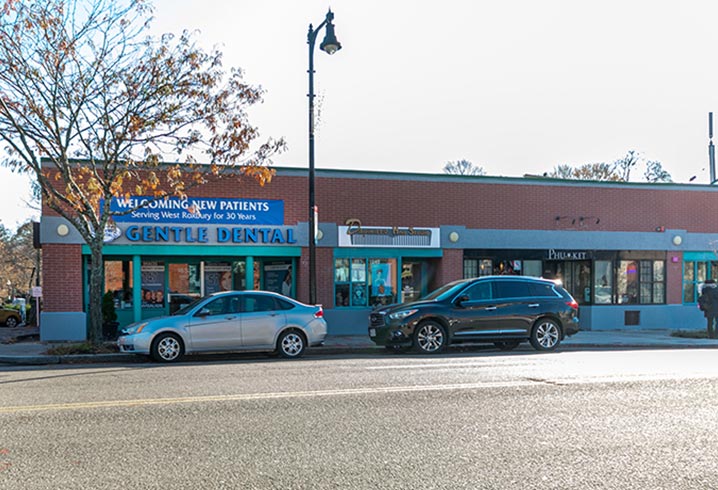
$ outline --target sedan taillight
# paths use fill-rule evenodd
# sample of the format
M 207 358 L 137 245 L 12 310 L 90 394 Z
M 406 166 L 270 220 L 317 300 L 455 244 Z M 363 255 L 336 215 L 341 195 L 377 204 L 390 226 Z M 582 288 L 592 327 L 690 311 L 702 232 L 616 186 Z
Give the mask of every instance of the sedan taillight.
M 323 318 L 324 314 L 323 309 L 321 306 L 319 306 L 317 311 L 314 313 L 314 317 L 317 318 Z
M 579 306 L 576 300 L 575 299 L 569 302 L 567 302 L 565 303 L 573 309 L 578 311 L 579 307 Z

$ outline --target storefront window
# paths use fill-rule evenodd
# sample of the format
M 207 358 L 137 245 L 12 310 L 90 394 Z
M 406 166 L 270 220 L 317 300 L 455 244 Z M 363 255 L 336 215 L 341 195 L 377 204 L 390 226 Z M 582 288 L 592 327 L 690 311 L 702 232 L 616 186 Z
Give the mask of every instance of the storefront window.
M 612 303 L 613 285 L 612 261 L 596 261 L 595 264 L 594 291 L 594 304 L 608 304 Z
M 538 260 L 524 260 L 523 263 L 523 267 L 522 274 L 526 276 L 536 277 L 540 277 L 542 274 L 542 261 Z
M 469 278 L 478 277 L 478 259 L 464 259 L 463 264 L 463 278 Z
M 201 287 L 200 264 L 173 263 L 169 265 L 169 291 L 170 313 L 174 312 L 183 305 L 193 301 L 201 295 Z M 143 288 L 144 286 L 144 263 L 143 265 Z
M 618 302 L 621 304 L 659 304 L 665 302 L 665 261 L 637 260 L 620 261 L 618 271 Z
M 396 302 L 399 289 L 397 259 L 355 258 L 337 258 L 334 263 L 335 307 L 362 307 L 388 304 Z
M 142 290 L 142 308 L 164 308 L 165 304 L 165 300 L 164 296 L 165 290 L 165 268 L 163 262 L 142 262 L 141 268 Z
M 396 296 L 396 267 L 397 261 L 394 259 L 370 259 L 369 262 L 370 285 L 369 283 L 370 295 L 370 300 L 372 305 L 381 305 L 394 303 Z
M 232 268 L 233 272 L 233 290 L 246 290 L 246 262 L 244 261 L 233 262 Z
M 114 303 L 116 309 L 132 309 L 132 295 L 133 291 L 132 284 L 132 260 L 120 260 L 118 261 L 105 261 L 105 291 L 113 294 Z
M 499 260 L 494 263 L 493 274 L 496 275 L 522 275 L 522 260 Z
M 216 292 L 232 290 L 232 268 L 231 263 L 223 262 L 221 263 L 205 263 L 204 270 L 205 296 Z
M 263 266 L 264 272 L 264 282 L 263 289 L 269 291 L 275 292 L 287 296 L 292 296 L 293 276 L 292 263 L 285 261 L 273 261 L 271 262 L 265 262 Z
M 695 262 L 691 261 L 687 261 L 684 263 L 683 282 L 683 301 L 686 303 L 693 303 L 697 301 L 696 295 L 695 293 L 696 289 L 695 278 Z
M 714 261 L 685 261 L 683 275 L 683 303 L 695 303 L 700 292 L 701 287 L 707 278 L 718 279 L 718 262 Z
M 469 278 L 492 275 L 493 270 L 492 259 L 464 259 L 463 276 L 465 278 Z
M 366 279 L 366 259 L 352 259 L 351 264 L 351 306 L 367 306 L 367 296 L 368 298 Z

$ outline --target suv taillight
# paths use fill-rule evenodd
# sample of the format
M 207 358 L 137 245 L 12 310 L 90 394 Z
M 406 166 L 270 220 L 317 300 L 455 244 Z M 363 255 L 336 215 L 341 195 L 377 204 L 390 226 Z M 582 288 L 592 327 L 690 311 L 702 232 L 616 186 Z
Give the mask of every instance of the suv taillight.
M 569 302 L 567 302 L 565 303 L 573 309 L 578 311 L 579 307 L 579 306 L 576 300 L 575 299 Z

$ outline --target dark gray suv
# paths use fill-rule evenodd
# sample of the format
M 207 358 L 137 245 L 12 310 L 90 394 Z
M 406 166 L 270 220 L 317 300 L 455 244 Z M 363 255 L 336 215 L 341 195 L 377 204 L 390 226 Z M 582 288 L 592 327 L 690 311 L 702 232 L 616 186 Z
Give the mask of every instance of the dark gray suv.
M 540 351 L 555 350 L 563 339 L 579 331 L 578 305 L 574 298 L 556 281 L 522 276 L 488 276 L 448 283 L 425 297 L 413 302 L 389 306 L 373 311 L 370 316 L 369 336 L 375 343 L 396 349 L 411 347 L 422 353 L 438 353 L 450 344 L 486 342 L 493 343 L 502 350 L 514 350 L 522 341 L 529 341 L 534 348 Z

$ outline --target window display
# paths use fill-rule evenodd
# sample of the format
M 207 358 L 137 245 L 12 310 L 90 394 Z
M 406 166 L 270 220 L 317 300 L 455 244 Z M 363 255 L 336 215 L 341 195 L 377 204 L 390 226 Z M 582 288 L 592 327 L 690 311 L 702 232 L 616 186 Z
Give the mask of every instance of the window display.
M 336 258 L 334 264 L 334 273 L 335 307 L 363 307 L 396 302 L 397 286 L 397 259 Z
M 105 261 L 105 291 L 113 294 L 114 305 L 116 309 L 132 309 L 132 296 L 133 292 L 132 281 L 132 260 L 122 260 L 120 261 Z
M 142 308 L 164 308 L 165 304 L 164 296 L 165 288 L 165 268 L 163 262 L 143 262 L 141 266 L 142 290 Z

